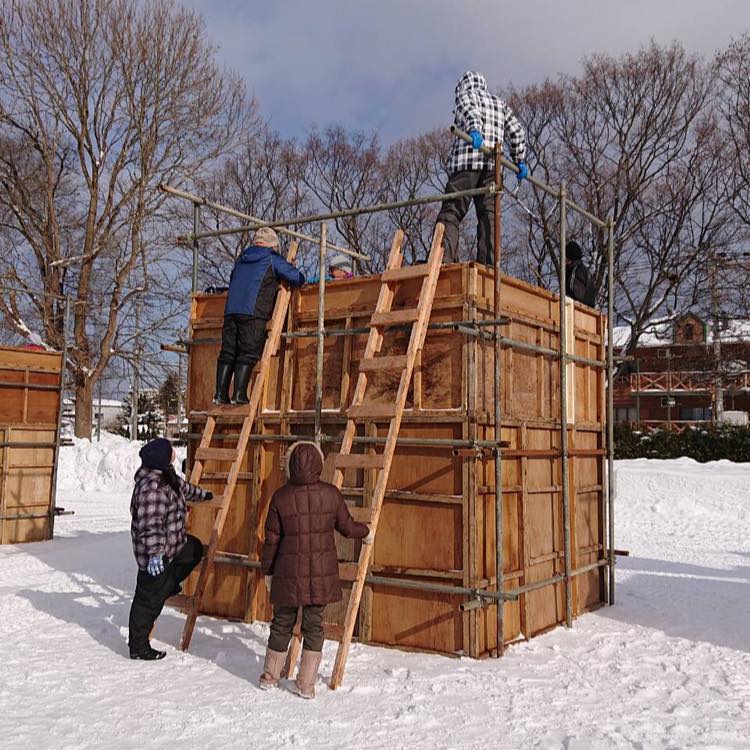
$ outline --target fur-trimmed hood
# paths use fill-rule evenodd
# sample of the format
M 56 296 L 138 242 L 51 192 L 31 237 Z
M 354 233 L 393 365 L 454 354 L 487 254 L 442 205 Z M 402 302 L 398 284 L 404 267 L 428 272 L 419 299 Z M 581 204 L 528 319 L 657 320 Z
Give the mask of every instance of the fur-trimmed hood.
M 320 447 L 312 441 L 298 441 L 290 446 L 285 458 L 285 473 L 288 481 L 294 484 L 311 484 L 319 481 L 323 467 L 324 457 Z

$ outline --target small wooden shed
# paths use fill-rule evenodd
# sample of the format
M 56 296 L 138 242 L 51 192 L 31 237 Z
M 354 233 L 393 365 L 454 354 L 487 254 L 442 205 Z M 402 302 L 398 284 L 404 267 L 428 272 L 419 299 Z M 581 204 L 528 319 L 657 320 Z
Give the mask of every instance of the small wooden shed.
M 471 441 L 494 440 L 493 342 L 476 323 L 493 318 L 493 270 L 478 264 L 453 264 L 442 267 L 424 348 L 416 367 L 375 544 L 371 574 L 379 582 L 366 586 L 355 635 L 363 642 L 478 657 L 492 653 L 496 645 L 496 604 L 467 607 L 467 596 L 403 586 L 438 585 L 495 590 L 495 521 L 494 458 L 490 450 L 466 448 Z M 502 278 L 502 313 L 510 321 L 503 325 L 502 382 L 502 470 L 504 589 L 520 589 L 517 600 L 505 603 L 503 642 L 532 637 L 565 621 L 559 361 L 549 354 L 559 345 L 559 299 L 553 294 L 508 276 Z M 204 597 L 203 612 L 221 617 L 269 621 L 272 611 L 259 573 L 242 565 L 241 558 L 259 559 L 265 514 L 272 494 L 282 481 L 281 458 L 294 436 L 315 434 L 316 338 L 299 333 L 316 331 L 317 287 L 310 286 L 293 295 L 286 337 L 272 366 L 263 404 L 219 547 L 226 563 L 215 567 Z M 604 370 L 579 361 L 568 365 L 568 414 L 569 482 L 574 615 L 596 608 L 606 599 L 604 475 L 606 431 Z M 322 414 L 323 451 L 333 452 L 346 423 L 346 413 L 371 314 L 380 288 L 379 276 L 332 281 L 326 285 Z M 188 396 L 193 455 L 212 396 L 225 296 L 198 294 L 193 299 Z M 587 360 L 604 360 L 607 319 L 595 310 L 571 302 L 568 320 L 568 350 Z M 343 492 L 352 505 L 367 505 L 371 487 L 362 470 L 347 470 Z M 213 523 L 213 511 L 196 507 L 190 513 L 190 531 L 206 541 Z M 390 373 L 375 373 L 370 387 L 376 401 L 387 402 L 395 392 Z M 414 307 L 421 281 L 401 283 L 392 308 Z M 346 601 L 326 609 L 329 636 L 338 635 Z M 342 569 L 356 557 L 357 543 L 337 539 Z M 403 331 L 389 330 L 382 351 L 404 348 Z M 383 437 L 387 421 L 366 423 L 361 436 Z M 204 475 L 203 485 L 221 492 L 225 474 Z M 220 424 L 215 431 L 231 441 L 238 425 Z
M 0 347 L 0 543 L 6 544 L 47 540 L 53 536 L 55 510 L 55 489 L 59 440 L 62 381 L 62 353 L 28 348 Z

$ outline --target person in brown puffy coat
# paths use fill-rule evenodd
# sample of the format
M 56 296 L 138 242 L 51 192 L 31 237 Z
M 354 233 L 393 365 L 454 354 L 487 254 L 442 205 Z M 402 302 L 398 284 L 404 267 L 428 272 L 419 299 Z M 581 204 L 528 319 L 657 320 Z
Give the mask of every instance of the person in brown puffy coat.
M 287 454 L 286 467 L 288 482 L 277 490 L 272 497 L 265 526 L 265 541 L 262 553 L 262 566 L 274 611 L 263 672 L 259 685 L 264 690 L 278 685 L 299 607 L 303 610 L 301 631 L 304 639 L 300 666 L 294 691 L 303 698 L 313 698 L 324 639 L 322 621 L 323 610 L 327 604 L 341 600 L 342 593 L 334 535 L 334 530 L 346 537 L 360 539 L 371 544 L 373 536 L 368 526 L 353 519 L 341 493 L 335 486 L 320 480 L 324 457 L 318 446 L 310 441 L 293 444 Z

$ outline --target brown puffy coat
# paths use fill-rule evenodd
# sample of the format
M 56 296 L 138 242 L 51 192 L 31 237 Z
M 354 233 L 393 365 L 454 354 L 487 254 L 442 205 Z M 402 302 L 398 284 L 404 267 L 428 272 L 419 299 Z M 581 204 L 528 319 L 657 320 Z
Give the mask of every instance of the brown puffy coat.
M 349 538 L 365 538 L 370 531 L 367 525 L 354 521 L 339 490 L 333 485 L 319 480 L 323 465 L 322 453 L 314 443 L 302 442 L 292 446 L 288 454 L 287 469 L 289 481 L 275 492 L 271 501 L 265 526 L 265 541 L 262 554 L 262 570 L 265 575 L 272 575 L 271 603 L 283 606 L 322 605 L 341 600 L 342 596 L 334 534 L 334 530 Z

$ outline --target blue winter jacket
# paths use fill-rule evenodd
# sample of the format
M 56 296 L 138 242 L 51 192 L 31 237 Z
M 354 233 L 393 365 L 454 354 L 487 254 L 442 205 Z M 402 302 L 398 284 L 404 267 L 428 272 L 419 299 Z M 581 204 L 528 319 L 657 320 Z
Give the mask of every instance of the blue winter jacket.
M 284 281 L 295 288 L 305 284 L 305 276 L 295 267 L 270 248 L 259 246 L 250 246 L 244 250 L 236 262 L 231 274 L 224 315 L 235 314 L 249 315 L 267 320 L 271 317 L 278 289 L 279 281 Z

